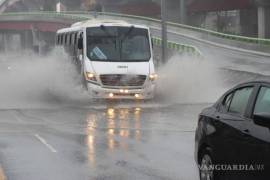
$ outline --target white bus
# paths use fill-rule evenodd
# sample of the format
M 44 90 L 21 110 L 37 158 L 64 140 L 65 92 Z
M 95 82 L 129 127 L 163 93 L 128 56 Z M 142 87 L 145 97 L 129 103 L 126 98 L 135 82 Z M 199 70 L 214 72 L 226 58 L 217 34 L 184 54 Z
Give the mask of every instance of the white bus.
M 57 32 L 56 43 L 61 46 L 64 46 L 66 50 L 74 59 L 77 63 L 79 65 L 84 84 L 92 98 L 126 99 L 150 99 L 154 97 L 157 76 L 155 72 L 153 60 L 153 53 L 149 27 L 131 24 L 123 21 L 93 20 L 75 23 L 69 28 L 62 29 Z

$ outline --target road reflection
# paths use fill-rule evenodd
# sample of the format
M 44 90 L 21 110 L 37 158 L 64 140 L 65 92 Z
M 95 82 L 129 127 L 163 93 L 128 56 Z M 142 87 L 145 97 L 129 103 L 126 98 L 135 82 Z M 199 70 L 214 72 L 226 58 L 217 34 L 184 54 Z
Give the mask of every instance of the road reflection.
M 94 146 L 95 140 L 95 131 L 97 119 L 97 116 L 94 114 L 88 114 L 87 119 L 87 139 L 88 153 L 88 157 L 89 161 L 93 166 L 95 163 L 95 144 Z
M 119 108 L 109 107 L 102 113 L 98 112 L 89 112 L 87 116 L 87 136 L 88 156 L 89 162 L 93 165 L 95 165 L 98 152 L 107 151 L 112 152 L 116 150 L 120 150 L 127 151 L 129 150 L 130 141 L 134 140 L 139 142 L 141 139 L 141 108 Z M 99 142 L 105 142 L 105 149 L 103 144 Z M 98 137 L 99 141 L 96 141 Z M 99 115 L 103 114 L 103 116 Z M 97 152 L 97 148 L 99 149 Z
M 0 167 L 0 180 L 6 180 L 6 178 L 3 170 L 1 166 Z

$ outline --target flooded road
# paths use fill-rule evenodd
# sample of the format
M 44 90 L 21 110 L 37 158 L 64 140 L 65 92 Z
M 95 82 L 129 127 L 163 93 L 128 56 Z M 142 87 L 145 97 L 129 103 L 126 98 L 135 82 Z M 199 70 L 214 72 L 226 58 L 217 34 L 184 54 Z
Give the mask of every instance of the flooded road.
M 146 107 L 142 104 L 135 104 L 124 107 L 120 107 L 114 103 L 102 102 L 99 106 L 79 108 L 38 109 L 2 110 L 0 114 L 0 157 L 3 168 L 8 179 L 17 180 L 37 180 L 48 179 L 57 180 L 61 179 L 70 180 L 78 179 L 82 180 L 87 179 L 113 179 L 117 180 L 126 179 L 138 179 L 142 180 L 155 179 L 181 179 L 192 180 L 197 179 L 197 171 L 193 156 L 194 144 L 194 133 L 198 114 L 202 108 L 208 106 L 207 104 L 162 106 L 150 107 Z

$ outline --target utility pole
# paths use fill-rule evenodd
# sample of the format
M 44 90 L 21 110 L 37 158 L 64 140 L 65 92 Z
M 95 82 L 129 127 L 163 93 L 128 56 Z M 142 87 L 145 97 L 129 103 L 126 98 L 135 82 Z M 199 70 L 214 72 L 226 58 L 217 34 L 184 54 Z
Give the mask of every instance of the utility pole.
M 56 5 L 56 12 L 61 13 L 61 8 L 62 4 L 61 6 L 61 0 L 58 0 L 58 3 Z
M 167 13 L 166 0 L 161 0 L 161 13 L 162 29 L 162 62 L 163 64 L 166 63 L 167 59 Z
M 185 24 L 186 22 L 186 0 L 180 0 L 180 22 L 181 24 Z

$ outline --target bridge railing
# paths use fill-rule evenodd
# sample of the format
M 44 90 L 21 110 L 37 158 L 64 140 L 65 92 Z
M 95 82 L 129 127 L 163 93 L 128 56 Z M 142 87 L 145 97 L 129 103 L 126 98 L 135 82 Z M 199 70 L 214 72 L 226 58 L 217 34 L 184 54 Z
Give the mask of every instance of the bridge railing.
M 39 17 L 39 16 L 44 17 L 63 18 L 72 20 L 77 21 L 89 20 L 89 16 L 85 16 L 81 14 L 72 13 L 64 12 L 66 13 L 61 13 L 46 11 L 42 11 L 40 12 L 14 12 L 4 13 L 0 14 L 0 18 L 2 19 L 6 17 L 16 17 L 25 16 L 23 17 L 29 16 L 34 17 L 32 16 Z

